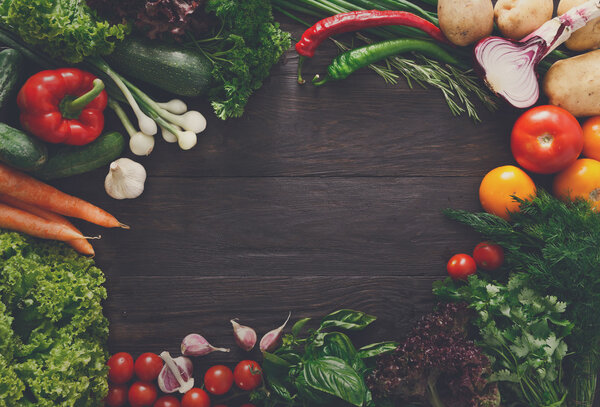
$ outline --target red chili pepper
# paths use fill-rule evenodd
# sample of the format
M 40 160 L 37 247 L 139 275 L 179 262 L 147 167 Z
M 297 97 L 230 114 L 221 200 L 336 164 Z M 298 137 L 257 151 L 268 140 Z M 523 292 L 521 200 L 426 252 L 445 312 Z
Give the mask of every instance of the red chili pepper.
M 296 50 L 300 56 L 298 71 L 298 83 L 305 83 L 301 76 L 301 69 L 304 59 L 313 57 L 316 50 L 323 41 L 333 35 L 343 33 L 360 30 L 373 27 L 389 25 L 398 25 L 407 26 L 419 29 L 438 41 L 445 43 L 450 43 L 440 29 L 432 23 L 414 14 L 408 12 L 391 10 L 360 10 L 335 15 L 321 20 L 305 31 L 301 39 L 295 46 Z
M 18 94 L 17 101 L 18 105 L 21 110 L 20 120 L 25 129 L 39 138 L 50 143 L 61 143 L 73 145 L 85 145 L 96 139 L 102 132 L 104 125 L 104 117 L 103 112 L 107 104 L 107 95 L 102 81 L 90 73 L 74 68 L 41 71 L 28 79 Z

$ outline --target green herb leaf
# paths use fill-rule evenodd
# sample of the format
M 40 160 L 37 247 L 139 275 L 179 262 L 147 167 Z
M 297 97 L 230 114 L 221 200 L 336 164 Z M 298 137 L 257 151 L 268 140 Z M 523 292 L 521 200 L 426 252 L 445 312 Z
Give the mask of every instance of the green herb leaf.
M 349 403 L 355 406 L 362 407 L 365 402 L 366 386 L 362 377 L 344 361 L 338 358 L 328 356 L 317 360 L 313 360 L 306 362 L 302 375 L 308 386 L 316 390 L 332 395 Z
M 326 316 L 321 323 L 321 329 L 333 328 L 337 328 L 354 331 L 355 330 L 362 330 L 377 319 L 376 317 L 357 311 L 344 309 L 336 311 Z
M 393 352 L 399 346 L 399 342 L 393 342 L 383 342 L 370 344 L 363 347 L 358 350 L 358 354 L 360 358 L 365 359 L 375 357 L 384 354 Z
M 303 318 L 299 320 L 292 326 L 291 332 L 294 337 L 298 337 L 298 336 L 307 323 L 312 319 L 310 318 Z

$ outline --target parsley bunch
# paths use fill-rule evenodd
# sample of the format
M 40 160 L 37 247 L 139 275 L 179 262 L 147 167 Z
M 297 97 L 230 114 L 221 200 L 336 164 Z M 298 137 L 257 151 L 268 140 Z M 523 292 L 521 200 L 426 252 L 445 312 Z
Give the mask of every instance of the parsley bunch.
M 571 331 L 573 324 L 563 317 L 567 304 L 559 301 L 555 296 L 543 296 L 528 287 L 525 274 L 519 273 L 512 275 L 506 285 L 495 282 L 491 283 L 474 275 L 470 276 L 467 285 L 448 279 L 434 283 L 434 293 L 447 300 L 466 302 L 476 313 L 473 323 L 477 326 L 481 338 L 478 343 L 491 360 L 494 373 L 490 379 L 494 381 L 503 382 L 503 401 L 525 401 L 532 406 L 561 406 L 566 396 L 566 390 L 562 384 L 562 361 L 567 353 L 567 346 L 564 339 Z M 517 395 L 516 400 L 510 400 L 510 394 Z
M 240 117 L 251 94 L 262 86 L 262 82 L 269 74 L 271 68 L 291 45 L 289 33 L 282 31 L 274 20 L 270 0 L 209 0 L 206 8 L 206 12 L 214 12 L 222 24 L 222 29 L 212 43 L 197 42 L 198 47 L 213 63 L 212 75 L 214 80 L 214 85 L 209 94 L 209 98 L 217 116 L 223 119 L 231 117 Z
M 526 201 L 515 198 L 521 204 L 520 212 L 511 214 L 512 223 L 490 214 L 450 210 L 446 211 L 447 216 L 470 226 L 489 239 L 504 247 L 507 266 L 513 271 L 522 272 L 532 287 L 568 303 L 565 317 L 574 323 L 573 333 L 567 338 L 568 347 L 574 354 L 567 358 L 569 369 L 566 376 L 570 378 L 569 397 L 580 406 L 592 406 L 595 391 L 596 375 L 600 365 L 598 346 L 600 342 L 600 240 L 600 214 L 593 212 L 589 202 L 581 200 L 564 204 L 541 189 L 533 200 Z

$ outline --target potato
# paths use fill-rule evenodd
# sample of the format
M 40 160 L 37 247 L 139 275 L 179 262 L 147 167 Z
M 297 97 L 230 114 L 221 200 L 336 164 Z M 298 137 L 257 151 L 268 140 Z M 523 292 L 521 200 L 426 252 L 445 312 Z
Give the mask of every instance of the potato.
M 452 43 L 459 46 L 465 46 L 473 43 L 485 37 L 490 35 L 493 29 L 493 6 L 491 0 L 439 0 L 438 5 L 438 15 L 440 27 L 443 32 Z
M 597 18 L 590 21 L 582 28 L 574 32 L 570 38 L 570 39 L 565 42 L 566 47 L 574 51 L 578 51 L 591 50 L 600 48 L 600 18 Z M 570 9 L 586 2 L 588 0 L 561 0 L 558 6 L 558 14 L 564 14 Z
M 598 68 L 600 65 L 600 50 L 599 50 L 556 62 L 549 70 L 546 75 L 543 82 L 543 88 L 551 104 L 562 107 L 567 110 L 575 116 L 591 116 L 600 115 L 600 71 Z
M 494 8 L 495 21 L 503 35 L 504 36 L 512 39 L 519 40 L 531 33 L 552 18 L 553 10 L 553 0 L 498 0 Z

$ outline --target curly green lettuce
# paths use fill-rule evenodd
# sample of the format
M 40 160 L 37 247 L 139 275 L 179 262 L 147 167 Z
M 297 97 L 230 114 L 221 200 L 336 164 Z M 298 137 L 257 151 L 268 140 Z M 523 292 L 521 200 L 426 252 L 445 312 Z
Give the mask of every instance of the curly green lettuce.
M 79 255 L 61 243 L 43 242 L 15 233 L 4 233 L 0 233 L 0 407 L 9 406 L 100 406 L 108 388 L 106 378 L 108 323 L 102 312 L 101 301 L 106 298 L 106 290 L 102 285 L 105 280 L 103 274 L 90 259 Z
M 80 63 L 85 57 L 111 54 L 114 48 L 115 42 L 123 39 L 130 29 L 127 25 L 119 24 L 112 24 L 99 18 L 95 12 L 88 7 L 84 1 L 62 0 L 0 0 L 0 16 L 4 24 L 8 26 L 26 42 L 32 45 L 41 47 L 51 56 L 59 58 L 70 63 Z

